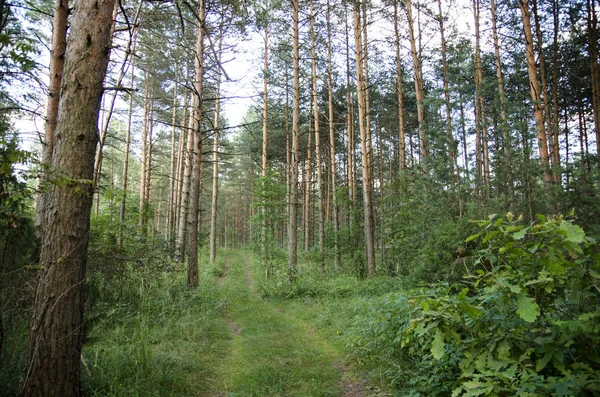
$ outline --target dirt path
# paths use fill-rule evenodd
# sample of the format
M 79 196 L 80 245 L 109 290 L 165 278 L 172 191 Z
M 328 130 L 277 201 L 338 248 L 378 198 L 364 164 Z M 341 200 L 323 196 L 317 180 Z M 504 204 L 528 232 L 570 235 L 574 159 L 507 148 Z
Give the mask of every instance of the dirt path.
M 270 302 L 262 299 L 255 291 L 252 264 L 248 256 L 242 253 L 231 252 L 226 260 L 224 270 L 219 280 L 221 292 L 228 303 L 226 315 L 232 337 L 231 350 L 226 358 L 222 372 L 223 377 L 215 396 L 235 395 L 240 396 L 328 396 L 365 397 L 369 396 L 363 381 L 355 378 L 345 365 L 343 355 L 324 339 L 314 327 L 295 316 L 293 312 L 284 310 Z

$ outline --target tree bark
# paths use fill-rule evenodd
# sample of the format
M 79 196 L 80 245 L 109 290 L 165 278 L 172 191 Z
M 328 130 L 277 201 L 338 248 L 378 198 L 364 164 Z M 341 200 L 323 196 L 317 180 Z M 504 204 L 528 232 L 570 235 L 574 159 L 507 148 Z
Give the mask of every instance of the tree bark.
M 122 179 L 122 188 L 121 186 L 122 193 L 119 218 L 120 222 L 119 247 L 122 248 L 123 236 L 123 228 L 125 220 L 128 182 L 129 159 L 131 140 L 132 121 L 133 109 L 133 95 L 135 83 L 135 65 L 134 63 L 135 57 L 132 57 L 131 70 L 131 80 L 129 97 L 127 129 L 125 143 L 125 144 Z
M 362 168 L 363 186 L 363 209 L 365 243 L 368 275 L 371 279 L 375 274 L 375 262 L 373 220 L 373 212 L 371 186 L 368 148 L 368 135 L 366 121 L 366 99 L 364 94 L 365 88 L 363 58 L 363 48 L 362 29 L 359 5 L 356 1 L 353 8 L 354 21 L 355 42 L 356 54 L 356 62 L 358 105 L 359 111 L 359 125 L 361 137 L 361 156 L 363 164 Z
M 291 162 L 290 189 L 289 215 L 288 230 L 288 256 L 289 278 L 293 280 L 296 278 L 297 268 L 297 215 L 298 185 L 299 134 L 300 120 L 300 99 L 299 76 L 299 0 L 292 0 L 293 16 L 293 99 L 292 128 L 292 141 Z
M 267 153 L 268 145 L 268 85 L 269 81 L 268 77 L 269 55 L 269 27 L 268 16 L 265 22 L 264 41 L 263 66 L 263 112 L 262 151 L 262 198 L 263 196 L 261 207 L 262 214 L 261 231 L 261 248 L 263 264 L 266 270 L 266 277 L 269 278 L 270 274 L 270 270 L 267 263 L 267 215 L 265 198 L 266 192 L 266 184 L 268 161 Z
M 211 211 L 209 241 L 209 260 L 211 264 L 215 262 L 216 256 L 217 230 L 217 210 L 218 202 L 219 180 L 219 153 L 220 125 L 220 108 L 221 102 L 220 98 L 221 92 L 221 68 L 217 66 L 217 77 L 215 91 L 215 98 L 216 96 L 214 115 L 214 128 L 215 132 L 213 140 L 213 181 L 212 186 Z M 217 63 L 220 65 L 222 57 L 222 49 L 224 22 L 222 18 L 219 27 L 219 41 L 217 53 Z
M 531 101 L 532 99 L 538 141 L 540 160 L 544 175 L 544 181 L 549 184 L 552 180 L 552 174 L 549 165 L 549 156 L 546 132 L 545 129 L 541 104 L 540 88 L 538 80 L 533 41 L 528 0 L 520 0 L 520 7 L 524 31 L 524 35 L 526 50 L 527 65 L 530 87 Z
M 194 112 L 194 142 L 193 165 L 193 175 L 190 199 L 188 259 L 188 266 L 187 279 L 189 288 L 197 288 L 198 284 L 198 235 L 201 185 L 202 133 L 203 101 L 203 88 L 204 66 L 203 56 L 204 54 L 204 28 L 206 9 L 205 0 L 199 0 L 198 25 L 195 60 L 195 64 L 194 93 L 196 97 L 196 108 Z
M 418 124 L 421 158 L 421 165 L 425 171 L 426 170 L 426 166 L 425 162 L 428 156 L 428 141 L 426 133 L 424 99 L 421 65 L 418 54 L 414 29 L 414 23 L 412 11 L 412 4 L 411 0 L 406 0 L 406 6 L 408 18 L 409 30 L 409 36 L 411 47 L 411 53 L 413 61 L 413 65 L 415 82 L 415 88 L 417 104 L 417 110 Z
M 335 268 L 339 269 L 341 263 L 339 241 L 339 211 L 336 188 L 336 162 L 335 139 L 334 113 L 333 92 L 333 82 L 332 77 L 333 73 L 332 56 L 332 44 L 331 21 L 331 7 L 328 0 L 327 7 L 328 57 L 328 105 L 330 152 L 330 160 L 331 188 L 333 207 L 334 247 L 335 253 Z
M 81 396 L 80 360 L 83 337 L 84 290 L 87 250 L 92 202 L 92 186 L 94 159 L 98 136 L 97 125 L 104 80 L 110 53 L 110 33 L 115 0 L 99 0 L 93 3 L 78 0 L 75 4 L 70 36 L 67 45 L 53 152 L 53 166 L 69 183 L 51 186 L 47 196 L 46 225 L 43 230 L 40 258 L 41 268 L 28 340 L 27 362 L 21 386 L 21 396 Z
M 189 210 L 192 173 L 192 161 L 194 146 L 194 129 L 198 97 L 192 91 L 191 96 L 192 98 L 187 131 L 187 146 L 184 157 L 185 157 L 181 191 L 180 210 L 176 246 L 176 260 L 183 262 L 185 258 L 186 238 Z
M 396 80 L 398 115 L 398 137 L 399 141 L 398 145 L 399 167 L 401 171 L 406 169 L 406 155 L 405 138 L 404 123 L 403 100 L 402 77 L 401 49 L 399 27 L 398 2 L 400 0 L 394 0 L 394 27 L 396 51 Z
M 67 42 L 67 36 L 69 9 L 68 0 L 55 0 L 52 33 L 52 43 L 49 70 L 49 79 L 45 131 L 43 154 L 43 165 L 45 169 L 40 185 L 42 186 L 49 181 L 52 170 L 52 164 L 54 145 L 54 140 L 57 121 L 61 83 L 63 75 Z M 43 216 L 45 212 L 46 202 L 46 194 L 42 191 L 36 199 L 36 208 L 35 224 L 38 229 L 38 235 L 41 236 L 44 225 L 44 221 Z M 0 17 L 4 15 L 4 2 L 2 7 Z M 0 27 L 4 27 L 4 20 Z
M 317 190 L 318 212 L 318 223 L 319 243 L 320 261 L 322 266 L 324 266 L 323 258 L 324 250 L 324 208 L 321 154 L 320 137 L 318 94 L 317 67 L 316 60 L 317 60 L 316 41 L 316 36 L 314 22 L 315 16 L 313 8 L 313 1 L 309 0 L 310 16 L 311 43 L 312 63 L 312 88 L 313 104 L 314 108 L 313 113 L 314 121 L 315 143 L 316 170 L 317 174 Z
M 587 13 L 588 41 L 590 61 L 590 68 L 592 87 L 592 103 L 596 136 L 596 148 L 598 156 L 598 166 L 600 169 L 600 72 L 598 42 L 598 20 L 594 5 L 592 0 L 587 0 Z
M 176 127 L 177 119 L 177 106 L 178 102 L 177 98 L 178 72 L 178 63 L 176 60 L 175 65 L 175 78 L 173 90 L 173 103 L 172 118 L 170 158 L 169 167 L 169 186 L 167 214 L 167 235 L 168 241 L 172 241 L 170 237 L 174 226 L 174 204 L 176 200 L 176 189 L 175 191 L 177 169 L 176 168 L 176 141 L 177 125 Z
M 497 12 L 495 0 L 491 0 L 491 12 L 495 60 L 497 81 L 501 115 L 501 130 L 503 141 L 503 153 L 505 157 L 505 171 L 507 174 L 507 192 L 509 203 L 509 208 L 513 208 L 514 198 L 514 194 L 512 164 L 512 152 L 510 130 L 506 109 L 506 96 L 504 86 L 504 80 L 501 61 L 497 24 Z
M 441 0 L 438 0 L 439 21 L 441 38 L 443 81 L 445 100 L 446 113 L 447 135 L 450 166 L 450 185 L 456 196 L 459 209 L 459 216 L 462 217 L 463 213 L 462 203 L 460 193 L 460 175 L 458 171 L 458 164 L 456 155 L 453 131 L 453 125 L 448 75 L 447 50 L 445 35 L 444 20 L 444 16 L 442 10 Z

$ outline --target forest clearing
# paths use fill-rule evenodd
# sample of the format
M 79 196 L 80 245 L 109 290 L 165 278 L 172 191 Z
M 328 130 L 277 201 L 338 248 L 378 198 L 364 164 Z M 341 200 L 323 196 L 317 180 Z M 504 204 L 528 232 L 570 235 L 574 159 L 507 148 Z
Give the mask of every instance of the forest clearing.
M 0 396 L 133 396 L 600 396 L 600 78 L 598 20 L 600 0 L 93 0 L 0 0 Z

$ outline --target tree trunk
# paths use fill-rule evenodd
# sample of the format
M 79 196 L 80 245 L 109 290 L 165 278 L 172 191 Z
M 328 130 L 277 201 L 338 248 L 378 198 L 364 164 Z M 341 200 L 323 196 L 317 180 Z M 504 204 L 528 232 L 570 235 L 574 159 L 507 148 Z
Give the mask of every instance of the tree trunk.
M 314 121 L 315 143 L 316 170 L 317 174 L 317 190 L 318 212 L 318 220 L 319 248 L 321 265 L 324 266 L 323 258 L 324 250 L 324 206 L 323 191 L 322 170 L 321 157 L 320 134 L 319 116 L 318 93 L 317 68 L 316 61 L 317 57 L 314 20 L 315 16 L 313 8 L 313 1 L 309 0 L 310 18 L 312 65 L 312 86 L 313 104 L 314 108 L 313 113 Z
M 49 174 L 53 171 L 51 170 L 53 156 L 55 132 L 56 128 L 60 96 L 60 91 L 63 74 L 65 59 L 65 54 L 67 43 L 67 38 L 69 7 L 68 0 L 55 0 L 54 5 L 54 16 L 53 18 L 51 52 L 49 68 L 49 79 L 45 131 L 43 157 L 43 164 L 46 169 L 42 180 L 42 184 L 49 179 Z M 39 229 L 39 234 L 41 237 L 41 230 L 44 226 L 42 216 L 45 212 L 45 194 L 41 193 L 38 197 L 36 205 L 36 218 L 35 223 Z M 0 26 L 4 27 L 4 21 Z M 4 16 L 3 10 L 0 10 Z
M 70 182 L 63 184 L 51 186 L 47 196 L 46 225 L 43 230 L 40 259 L 41 268 L 28 340 L 27 363 L 21 386 L 22 396 L 81 396 L 80 361 L 83 333 L 84 288 L 92 195 L 93 166 L 98 135 L 97 123 L 105 76 L 110 52 L 110 33 L 115 0 L 100 0 L 92 3 L 77 0 L 71 22 L 71 31 L 66 51 L 53 154 L 53 167 Z
M 332 55 L 331 12 L 331 7 L 328 0 L 327 8 L 328 60 L 328 106 L 330 153 L 330 159 L 331 189 L 333 205 L 334 248 L 335 252 L 335 268 L 339 269 L 341 261 L 340 255 L 339 236 L 339 211 L 336 188 L 336 162 L 335 139 L 334 113 L 333 90 L 332 74 L 333 76 Z
M 176 127 L 177 119 L 177 103 L 178 67 L 178 63 L 176 60 L 175 65 L 175 79 L 173 91 L 173 103 L 172 118 L 171 141 L 169 171 L 169 186 L 167 214 L 167 239 L 170 243 L 171 240 L 170 236 L 174 227 L 174 204 L 176 200 L 176 189 L 175 191 L 177 169 L 176 168 L 176 139 L 177 125 Z
M 484 145 L 485 139 L 484 134 L 485 128 L 484 99 L 482 93 L 482 88 L 483 78 L 481 61 L 480 38 L 479 0 L 473 0 L 473 7 L 475 27 L 475 68 L 474 72 L 475 82 L 475 118 L 476 140 L 476 191 L 480 195 L 485 182 L 487 185 L 484 161 L 485 157 L 484 150 Z M 489 189 L 486 189 L 486 194 L 489 194 Z
M 150 79 L 148 71 L 145 72 L 145 88 L 144 111 L 142 133 L 142 145 L 141 162 L 140 181 L 139 198 L 140 202 L 139 205 L 139 223 L 140 227 L 144 227 L 145 223 L 145 211 L 146 207 L 145 202 L 146 182 L 148 142 L 149 118 L 150 99 L 149 98 L 149 85 Z
M 446 116 L 447 131 L 448 147 L 450 164 L 450 185 L 456 196 L 459 209 L 459 214 L 461 218 L 463 214 L 462 203 L 460 193 L 460 175 L 458 171 L 458 164 L 456 156 L 455 146 L 453 132 L 453 125 L 450 95 L 448 77 L 447 48 L 446 45 L 444 23 L 444 17 L 442 10 L 441 0 L 438 0 L 439 20 L 441 39 L 443 77 L 443 81 L 445 98 Z
M 220 98 L 221 92 L 221 68 L 217 65 L 217 77 L 215 91 L 216 100 L 214 114 L 214 129 L 215 131 L 213 141 L 213 181 L 212 186 L 211 211 L 209 241 L 209 260 L 211 264 L 215 262 L 216 256 L 217 224 L 217 207 L 219 184 L 219 154 L 220 122 L 220 108 L 221 102 Z M 222 51 L 223 35 L 224 23 L 222 18 L 219 27 L 219 40 L 217 56 L 217 63 L 221 65 Z
M 179 220 L 176 247 L 176 260 L 183 262 L 185 258 L 186 236 L 190 203 L 189 197 L 190 197 L 192 174 L 192 160 L 194 148 L 194 131 L 198 96 L 193 92 L 191 94 L 192 100 L 188 123 L 187 146 L 185 155 L 184 172 L 184 176 L 182 182 Z
M 503 141 L 504 167 L 507 177 L 506 185 L 509 204 L 509 208 L 512 208 L 514 204 L 514 195 L 512 163 L 512 152 L 510 130 L 506 109 L 506 97 L 504 87 L 504 80 L 500 55 L 500 50 L 497 25 L 497 17 L 495 0 L 491 0 L 491 12 L 493 36 L 495 55 L 496 72 L 499 96 L 501 116 L 501 130 Z
M 181 215 L 182 211 L 182 200 L 184 181 L 185 162 L 188 157 L 187 142 L 188 128 L 185 126 L 188 121 L 187 116 L 188 98 L 188 91 L 187 88 L 184 92 L 183 105 L 183 109 L 181 121 L 181 126 L 182 126 L 179 139 L 178 150 L 177 181 L 176 193 L 177 192 L 175 207 L 174 209 L 175 215 L 174 229 L 172 238 L 174 242 L 175 250 L 175 258 L 177 261 L 177 241 Z
M 595 7 L 592 0 L 587 0 L 587 13 L 588 41 L 590 61 L 590 68 L 592 87 L 592 103 L 596 136 L 596 152 L 598 155 L 598 166 L 600 169 L 600 72 L 598 42 L 598 20 Z
M 409 36 L 411 47 L 411 51 L 413 62 L 416 98 L 417 102 L 417 109 L 419 136 L 421 156 L 421 165 L 425 171 L 426 170 L 426 166 L 425 162 L 428 156 L 428 141 L 426 133 L 424 99 L 422 75 L 420 62 L 417 49 L 417 45 L 414 30 L 414 23 L 412 11 L 412 4 L 411 0 L 406 0 L 406 4 L 409 28 Z
M 538 47 L 538 63 L 539 61 L 542 95 L 542 104 L 545 116 L 546 128 L 548 137 L 549 157 L 549 161 L 551 165 L 552 178 L 552 182 L 557 181 L 559 178 L 560 157 L 554 153 L 558 151 L 558 147 L 555 148 L 554 129 L 553 131 L 551 114 L 550 99 L 548 92 L 547 72 L 543 50 L 543 38 L 539 18 L 537 4 L 537 0 L 533 0 L 532 4 L 534 19 L 535 31 Z
M 298 173 L 300 114 L 300 97 L 299 74 L 299 0 L 292 0 L 293 14 L 293 102 L 292 125 L 291 173 L 288 233 L 288 255 L 289 277 L 292 280 L 296 278 L 297 268 L 297 225 Z
M 398 137 L 399 141 L 398 146 L 399 166 L 400 170 L 406 170 L 406 156 L 404 123 L 403 100 L 402 77 L 401 51 L 399 27 L 398 4 L 398 0 L 394 0 L 394 27 L 396 51 L 396 81 L 398 113 Z
M 198 25 L 195 60 L 195 64 L 194 93 L 196 97 L 196 108 L 194 112 L 194 138 L 193 171 L 192 186 L 190 200 L 189 227 L 188 266 L 187 280 L 189 288 L 197 288 L 198 284 L 198 235 L 201 185 L 202 133 L 203 99 L 203 87 L 204 65 L 203 59 L 204 51 L 204 27 L 206 8 L 205 0 L 199 0 Z
M 375 262 L 373 221 L 373 207 L 371 201 L 372 196 L 371 189 L 371 183 L 369 170 L 368 135 L 366 121 L 366 99 L 364 93 L 365 89 L 363 58 L 363 47 L 359 4 L 355 3 L 353 8 L 356 56 L 357 87 L 359 114 L 359 125 L 361 137 L 361 155 L 363 164 L 362 168 L 363 184 L 363 202 L 364 230 L 368 275 L 370 278 L 375 276 Z
M 124 155 L 122 179 L 122 188 L 121 186 L 122 193 L 120 209 L 120 218 L 119 216 L 120 223 L 119 246 L 121 249 L 123 240 L 123 228 L 125 220 L 128 182 L 129 160 L 131 141 L 132 120 L 133 110 L 133 99 L 135 83 L 135 65 L 134 63 L 135 57 L 132 57 L 131 70 L 131 80 L 129 96 L 128 113 L 127 130 L 126 134 Z
M 548 147 L 546 133 L 544 125 L 543 114 L 541 103 L 540 90 L 537 73 L 537 69 L 533 44 L 533 39 L 528 2 L 528 0 L 520 0 L 520 7 L 523 25 L 526 50 L 527 64 L 530 86 L 531 99 L 532 99 L 538 142 L 541 165 L 544 172 L 544 180 L 547 184 L 552 181 L 552 173 L 550 172 Z
M 269 81 L 268 77 L 269 55 L 269 30 L 268 15 L 266 23 L 265 21 L 263 64 L 263 105 L 262 158 L 262 197 L 261 210 L 262 214 L 261 231 L 261 251 L 263 264 L 265 268 L 266 279 L 270 277 L 270 270 L 267 263 L 267 226 L 266 195 L 266 184 L 268 161 L 267 153 L 268 145 L 268 85 Z

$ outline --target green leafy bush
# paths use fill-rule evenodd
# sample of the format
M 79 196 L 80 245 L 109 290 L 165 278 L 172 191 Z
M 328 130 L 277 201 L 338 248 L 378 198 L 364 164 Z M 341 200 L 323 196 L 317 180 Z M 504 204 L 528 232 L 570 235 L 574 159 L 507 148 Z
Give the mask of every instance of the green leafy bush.
M 430 290 L 414 291 L 410 296 L 398 294 L 385 297 L 367 318 L 362 318 L 366 330 L 355 341 L 355 347 L 362 352 L 362 357 L 373 358 L 379 353 L 387 367 L 386 375 L 391 382 L 418 395 L 487 396 L 539 395 L 574 396 L 600 393 L 600 308 L 600 257 L 596 241 L 586 236 L 581 228 L 560 217 L 548 220 L 539 215 L 537 224 L 524 226 L 509 213 L 505 219 L 492 215 L 488 220 L 475 222 L 480 228 L 480 232 L 467 238 L 467 242 L 476 245 L 476 271 L 466 277 L 461 286 L 439 286 Z

